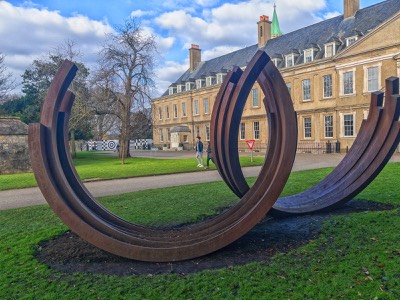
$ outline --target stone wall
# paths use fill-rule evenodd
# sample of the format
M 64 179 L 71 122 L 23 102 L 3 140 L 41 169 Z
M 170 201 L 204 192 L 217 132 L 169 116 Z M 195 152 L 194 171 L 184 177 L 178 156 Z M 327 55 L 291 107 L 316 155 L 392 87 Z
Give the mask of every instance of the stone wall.
M 28 148 L 28 126 L 19 120 L 19 118 L 1 117 L 0 120 L 0 174 L 7 174 L 31 171 L 31 166 Z

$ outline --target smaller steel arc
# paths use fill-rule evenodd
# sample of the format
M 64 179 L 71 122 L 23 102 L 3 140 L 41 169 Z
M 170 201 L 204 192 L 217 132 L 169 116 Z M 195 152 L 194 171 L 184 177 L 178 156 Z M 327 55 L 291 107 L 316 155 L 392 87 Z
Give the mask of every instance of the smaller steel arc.
M 393 77 L 386 80 L 386 95 L 388 100 L 383 108 L 383 93 L 372 93 L 371 104 L 368 118 L 363 123 L 359 133 L 350 151 L 338 166 L 323 180 L 313 187 L 299 194 L 278 199 L 269 213 L 276 215 L 301 214 L 332 209 L 348 201 L 358 193 L 379 174 L 378 169 L 381 170 L 393 153 L 398 143 L 397 121 L 399 116 L 396 99 L 399 83 L 398 78 Z M 236 169 L 234 174 L 229 175 L 236 179 L 235 186 L 243 186 L 236 194 L 242 196 L 248 192 L 249 188 L 240 169 Z M 240 164 L 237 156 L 231 156 L 226 152 L 224 163 L 236 166 Z M 266 107 L 274 105 L 268 90 L 263 91 L 265 95 Z M 230 144 L 237 144 L 237 135 L 232 134 L 225 143 Z M 272 117 L 270 111 L 267 109 L 268 120 Z M 231 101 L 231 105 L 237 105 L 235 101 Z M 232 182 L 225 181 L 229 186 Z M 223 114 L 217 116 L 223 118 Z M 219 140 L 213 141 L 218 144 Z M 269 143 L 274 140 L 270 138 Z M 222 167 L 229 170 L 227 166 Z M 370 166 L 375 165 L 375 169 Z M 389 100 L 394 97 L 393 101 Z

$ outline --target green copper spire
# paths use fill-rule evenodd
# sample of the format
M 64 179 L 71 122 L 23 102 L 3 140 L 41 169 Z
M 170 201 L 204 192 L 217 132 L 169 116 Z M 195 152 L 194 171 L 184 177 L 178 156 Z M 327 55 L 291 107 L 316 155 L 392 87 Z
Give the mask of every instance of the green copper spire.
M 272 24 L 271 30 L 271 34 L 272 38 L 278 37 L 282 35 L 284 35 L 283 34 L 280 28 L 278 18 L 276 11 L 276 5 L 274 2 L 274 10 Z

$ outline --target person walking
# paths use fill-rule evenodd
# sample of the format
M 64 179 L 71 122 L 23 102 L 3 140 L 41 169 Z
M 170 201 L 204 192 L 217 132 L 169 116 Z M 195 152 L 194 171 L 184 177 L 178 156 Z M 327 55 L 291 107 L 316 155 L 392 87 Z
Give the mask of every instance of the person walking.
M 207 156 L 206 165 L 206 169 L 209 169 L 209 162 L 210 160 L 215 164 L 213 160 L 212 152 L 211 148 L 211 144 L 209 140 L 207 148 Z
M 203 143 L 201 141 L 201 137 L 197 135 L 196 140 L 197 141 L 195 146 L 196 154 L 196 158 L 198 162 L 198 167 L 202 167 L 204 166 L 203 155 Z

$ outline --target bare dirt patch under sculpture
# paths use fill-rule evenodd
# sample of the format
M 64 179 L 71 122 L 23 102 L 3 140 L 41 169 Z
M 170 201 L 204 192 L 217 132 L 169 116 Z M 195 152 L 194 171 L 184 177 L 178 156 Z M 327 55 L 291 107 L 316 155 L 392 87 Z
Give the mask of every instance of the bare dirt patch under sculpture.
M 206 270 L 242 265 L 252 262 L 267 261 L 276 253 L 286 253 L 296 247 L 306 244 L 317 237 L 321 230 L 324 220 L 333 215 L 367 211 L 390 210 L 396 208 L 391 205 L 359 200 L 350 202 L 341 208 L 332 212 L 284 218 L 266 218 L 244 236 L 230 245 L 218 251 L 199 258 L 184 261 L 168 263 L 153 263 L 131 260 L 119 257 L 92 246 L 75 234 L 69 231 L 48 241 L 42 242 L 38 247 L 36 255 L 37 259 L 52 269 L 68 273 L 81 273 L 102 274 L 122 276 L 135 275 L 162 274 L 188 274 Z

